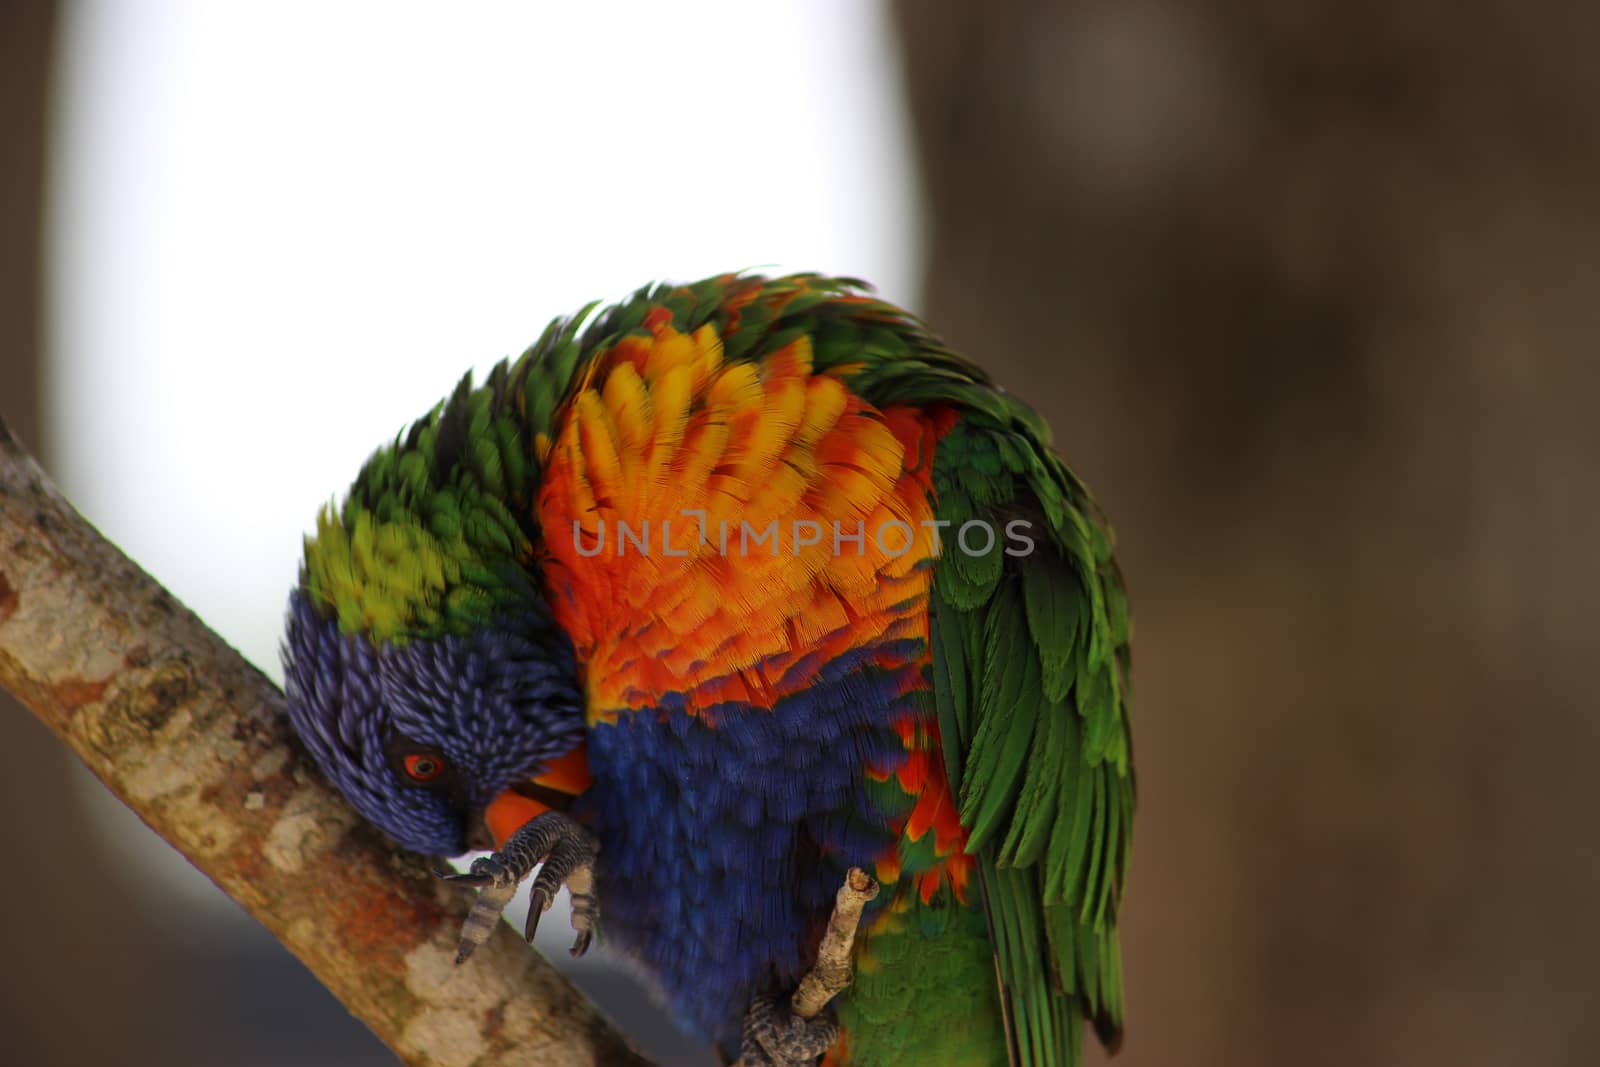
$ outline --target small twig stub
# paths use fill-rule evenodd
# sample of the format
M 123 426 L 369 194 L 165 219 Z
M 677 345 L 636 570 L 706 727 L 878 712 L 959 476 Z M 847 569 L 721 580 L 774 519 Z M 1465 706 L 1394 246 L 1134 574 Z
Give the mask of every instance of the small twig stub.
M 836 897 L 834 910 L 820 944 L 816 963 L 802 979 L 791 1001 L 792 1011 L 801 1018 L 809 1019 L 817 1016 L 832 998 L 849 986 L 853 976 L 852 954 L 855 937 L 863 909 L 879 892 L 878 882 L 860 868 L 851 868 Z

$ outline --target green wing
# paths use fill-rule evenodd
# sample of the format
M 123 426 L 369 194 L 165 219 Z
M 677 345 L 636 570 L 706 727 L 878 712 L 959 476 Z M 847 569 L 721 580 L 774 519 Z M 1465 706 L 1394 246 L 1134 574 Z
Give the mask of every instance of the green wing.
M 965 417 L 942 439 L 935 463 L 936 513 L 955 532 L 968 522 L 984 523 L 1001 535 L 1008 527 L 1034 542 L 1006 541 L 982 556 L 948 544 L 936 567 L 932 613 L 936 697 L 946 764 L 979 869 L 1014 1041 L 1014 1061 L 1027 1066 L 1078 1063 L 1080 1019 L 1087 1015 L 1109 1048 L 1119 1041 L 1123 1010 L 1116 916 L 1128 856 L 1134 801 L 1125 701 L 1128 625 L 1125 597 L 1103 528 L 1083 487 L 1050 451 L 1029 413 L 1003 424 L 981 415 Z M 983 545 L 975 527 L 970 548 Z
M 1086 489 L 1049 447 L 1049 429 L 1033 410 L 993 386 L 983 372 L 947 349 L 918 323 L 888 304 L 858 300 L 805 308 L 819 367 L 835 366 L 855 390 L 876 405 L 949 406 L 956 418 L 935 453 L 934 479 L 944 551 L 936 565 L 931 612 L 935 694 L 946 766 L 978 869 L 1012 1043 L 1011 1060 L 1025 1067 L 1062 1067 L 1080 1062 L 1082 1020 L 1088 1017 L 1109 1049 L 1119 1043 L 1123 1008 L 1116 919 L 1131 837 L 1134 790 L 1125 702 L 1129 627 L 1125 595 L 1105 527 Z M 809 290 L 849 285 L 811 278 Z

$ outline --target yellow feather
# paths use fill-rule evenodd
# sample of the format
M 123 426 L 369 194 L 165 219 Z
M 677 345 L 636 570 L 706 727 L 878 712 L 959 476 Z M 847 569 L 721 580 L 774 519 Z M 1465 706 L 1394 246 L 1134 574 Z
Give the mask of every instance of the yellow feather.
M 837 424 L 847 404 L 846 388 L 839 382 L 829 377 L 816 376 L 807 380 L 807 389 L 805 413 L 795 434 L 795 440 L 798 445 L 811 446 Z
M 722 456 L 728 437 L 728 428 L 725 422 L 701 417 L 686 433 L 679 455 L 678 480 L 686 495 L 693 498 L 703 491 L 708 474 Z
M 587 466 L 588 479 L 597 498 L 608 498 L 620 492 L 624 486 L 623 474 L 614 427 L 600 399 L 593 390 L 586 390 L 577 397 L 574 414 L 577 420 L 579 446 L 578 451 Z
M 744 441 L 740 475 L 753 479 L 763 476 L 777 465 L 778 461 L 791 447 L 791 441 L 803 415 L 805 402 L 805 388 L 799 379 L 788 378 L 775 382 L 769 380 L 765 386 L 765 397 L 761 416 L 752 426 L 748 439 Z
M 853 421 L 851 428 L 853 440 L 858 450 L 856 464 L 864 469 L 884 492 L 890 491 L 900 475 L 904 458 L 904 449 L 899 440 L 885 424 L 877 420 L 861 417 Z
M 644 466 L 645 452 L 649 438 L 651 418 L 651 402 L 635 365 L 630 362 L 621 362 L 613 368 L 603 384 L 602 400 L 616 434 L 617 452 L 622 480 L 615 504 L 625 515 L 638 515 L 642 497 L 649 487 Z
M 694 367 L 691 392 L 697 396 L 704 387 L 706 383 L 722 364 L 723 346 L 721 338 L 708 323 L 700 328 L 692 335 L 697 356 Z
M 592 487 L 587 476 L 585 460 L 581 451 L 573 444 L 563 450 L 572 474 L 569 481 L 571 508 L 571 514 L 584 525 L 586 531 L 584 544 L 589 545 L 596 543 L 595 539 L 599 536 L 595 513 L 597 508 Z M 568 437 L 575 437 L 575 430 L 568 433 Z
M 645 479 L 647 490 L 653 492 L 666 488 L 669 483 L 669 464 L 678 451 L 687 426 L 690 398 L 689 388 L 690 372 L 687 367 L 677 367 L 666 372 L 651 388 L 650 399 L 653 416 Z
M 759 527 L 772 520 L 789 514 L 797 507 L 816 468 L 809 462 L 810 456 L 798 456 L 792 450 L 782 461 L 775 465 L 752 494 L 747 506 L 750 522 Z
M 883 495 L 883 489 L 870 476 L 856 469 L 835 464 L 828 468 L 825 480 L 814 487 L 818 509 L 825 514 L 853 524 L 858 519 L 865 519 L 877 506 Z
M 668 327 L 658 336 L 645 364 L 646 377 L 653 382 L 675 367 L 692 365 L 698 358 L 697 346 L 692 338 Z
M 654 419 L 653 434 L 656 449 L 670 456 L 681 443 L 686 428 L 691 398 L 691 373 L 688 367 L 676 367 L 668 371 L 652 384 L 651 401 Z
M 743 363 L 726 368 L 712 384 L 707 395 L 707 407 L 715 411 L 727 412 L 748 407 L 759 407 L 762 399 L 761 386 L 756 368 L 753 364 Z
M 624 453 L 638 451 L 648 437 L 651 419 L 651 400 L 633 363 L 623 362 L 612 369 L 604 384 L 603 399 L 618 432 L 619 450 Z

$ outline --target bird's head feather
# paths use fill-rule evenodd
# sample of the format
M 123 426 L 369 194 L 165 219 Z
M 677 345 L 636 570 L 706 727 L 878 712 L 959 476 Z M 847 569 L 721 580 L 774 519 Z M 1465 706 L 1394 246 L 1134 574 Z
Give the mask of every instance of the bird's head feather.
M 471 818 L 502 788 L 576 746 L 583 732 L 583 709 L 571 643 L 550 616 L 540 581 L 530 495 L 533 481 L 525 423 L 516 418 L 503 365 L 476 391 L 467 377 L 452 396 L 367 462 L 339 509 L 325 508 L 306 547 L 298 586 L 291 597 L 284 653 L 287 699 L 292 723 L 320 767 L 364 816 L 406 847 L 438 856 L 464 852 Z

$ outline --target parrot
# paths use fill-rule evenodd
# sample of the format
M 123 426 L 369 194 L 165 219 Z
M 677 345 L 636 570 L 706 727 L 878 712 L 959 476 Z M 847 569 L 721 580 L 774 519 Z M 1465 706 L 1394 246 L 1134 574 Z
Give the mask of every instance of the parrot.
M 555 320 L 528 350 L 461 384 L 365 462 L 339 505 L 324 505 L 307 537 L 282 642 L 288 717 L 307 753 L 358 812 L 402 847 L 432 857 L 456 857 L 487 836 L 497 849 L 454 878 L 480 893 L 463 933 L 463 958 L 485 937 L 517 883 L 537 869 L 527 929 L 565 886 L 580 954 L 594 937 L 646 973 L 681 1027 L 713 1044 L 725 1063 L 1059 1067 L 1081 1064 L 1086 1025 L 1114 1052 L 1124 1028 L 1118 922 L 1136 809 L 1129 712 L 1130 613 L 1108 523 L 1085 486 L 1053 449 L 1045 420 L 911 315 L 854 278 L 738 272 L 687 284 L 649 284 L 622 301 Z M 848 984 L 815 1019 L 792 1016 L 785 1000 L 815 963 L 841 881 L 855 867 L 882 887 L 860 917 Z

